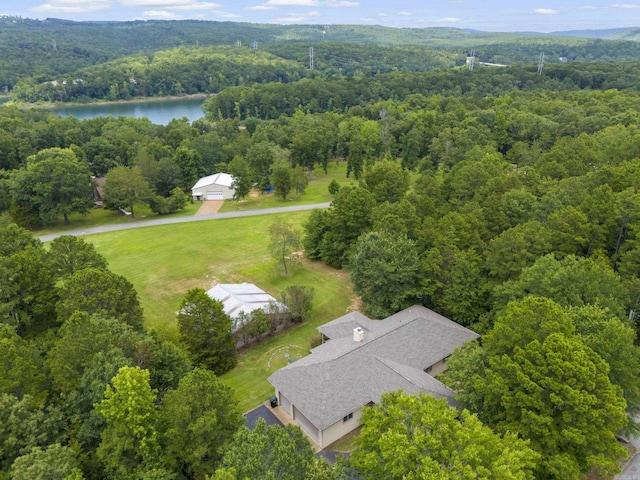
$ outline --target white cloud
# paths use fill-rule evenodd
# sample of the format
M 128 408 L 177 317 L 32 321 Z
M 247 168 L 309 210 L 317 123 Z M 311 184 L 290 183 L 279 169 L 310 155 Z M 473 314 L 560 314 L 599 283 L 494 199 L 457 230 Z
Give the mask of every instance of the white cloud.
M 554 15 L 559 13 L 559 11 L 554 9 L 543 8 L 539 8 L 534 10 L 534 12 L 538 14 L 549 15 Z
M 309 7 L 318 6 L 319 4 L 318 0 L 268 0 L 265 5 L 270 6 L 279 7 L 284 6 L 288 6 Z
M 589 10 L 595 10 L 599 7 L 597 7 L 590 5 L 585 5 L 587 6 L 583 6 L 582 9 Z
M 359 7 L 361 3 L 347 0 L 269 0 L 261 6 L 268 7 L 328 7 L 332 8 L 353 7 Z M 253 7 L 250 9 L 257 9 Z
M 177 10 L 192 11 L 196 10 L 200 11 L 201 10 L 213 10 L 221 7 L 221 5 L 216 3 L 208 2 L 192 2 L 194 3 L 183 5 L 167 6 L 168 9 L 173 10 Z
M 360 6 L 360 3 L 358 2 L 342 0 L 327 0 L 321 3 L 321 5 L 328 7 L 340 8 L 343 7 L 356 7 Z
M 617 8 L 631 9 L 640 8 L 640 4 L 613 4 L 612 7 Z
M 184 16 L 163 10 L 151 10 L 143 12 L 142 18 L 148 20 L 181 20 L 185 18 Z
M 234 19 L 241 18 L 241 15 L 228 12 L 215 11 L 214 14 L 217 17 L 221 18 Z
M 124 6 L 137 7 L 163 7 L 172 6 L 187 5 L 195 2 L 192 0 L 119 0 L 119 3 Z M 157 12 L 152 10 L 151 10 L 151 12 Z
M 29 11 L 40 13 L 53 14 L 78 14 L 104 11 L 111 8 L 111 0 L 50 0 L 49 2 L 29 8 Z
M 300 14 L 288 14 L 284 17 L 275 20 L 276 22 L 281 23 L 303 23 L 308 20 L 312 18 L 321 16 L 319 12 L 315 11 L 312 11 L 305 14 L 304 13 Z
M 266 5 L 252 5 L 254 6 L 249 6 L 245 8 L 248 10 L 255 10 L 259 11 L 266 10 L 273 10 L 277 8 L 278 7 Z
M 403 11 L 397 13 L 399 14 L 397 15 L 402 16 L 411 16 L 412 14 L 411 12 Z
M 441 19 L 435 20 L 436 23 L 456 23 L 461 21 L 461 19 L 453 17 L 446 17 Z
M 378 16 L 381 17 L 387 17 L 390 15 L 386 13 L 379 13 Z

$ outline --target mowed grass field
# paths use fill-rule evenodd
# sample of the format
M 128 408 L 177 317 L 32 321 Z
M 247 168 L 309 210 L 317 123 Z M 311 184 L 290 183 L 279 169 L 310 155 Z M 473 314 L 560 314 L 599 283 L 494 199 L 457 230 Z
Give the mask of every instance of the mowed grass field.
M 236 391 L 241 408 L 245 411 L 268 399 L 274 392 L 266 380 L 269 374 L 286 364 L 285 352 L 297 358 L 308 353 L 310 340 L 317 334 L 316 327 L 346 313 L 358 304 L 345 272 L 332 269 L 318 262 L 302 261 L 288 277 L 278 273 L 268 250 L 270 238 L 268 230 L 277 215 L 260 216 L 151 227 L 86 236 L 86 240 L 94 244 L 99 253 L 105 256 L 112 271 L 126 277 L 135 286 L 145 313 L 145 327 L 157 331 L 161 338 L 178 341 L 176 314 L 182 299 L 189 289 L 197 287 L 209 289 L 216 283 L 254 283 L 276 297 L 289 285 L 305 285 L 315 288 L 314 307 L 307 322 L 266 340 L 242 353 L 237 368 L 222 377 L 224 381 Z M 299 230 L 311 212 L 294 212 L 282 216 Z

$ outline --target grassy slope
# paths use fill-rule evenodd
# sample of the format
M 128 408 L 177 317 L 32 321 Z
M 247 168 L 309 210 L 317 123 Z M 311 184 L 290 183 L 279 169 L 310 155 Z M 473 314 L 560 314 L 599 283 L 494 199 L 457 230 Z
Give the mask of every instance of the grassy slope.
M 88 236 L 88 240 L 106 257 L 112 270 L 130 280 L 138 292 L 145 314 L 146 327 L 159 332 L 160 337 L 175 340 L 177 336 L 175 312 L 188 289 L 198 287 L 208 289 L 216 282 L 252 282 L 278 298 L 283 289 L 292 284 L 312 286 L 315 290 L 314 308 L 307 323 L 268 340 L 243 354 L 238 367 L 224 377 L 225 381 L 235 389 L 242 408 L 246 410 L 267 399 L 273 392 L 266 379 L 269 374 L 284 365 L 284 352 L 289 351 L 294 358 L 308 353 L 310 340 L 315 334 L 315 327 L 345 313 L 353 300 L 350 286 L 344 273 L 314 262 L 305 262 L 296 269 L 293 275 L 285 277 L 276 273 L 268 251 L 268 228 L 275 216 L 257 216 L 253 217 L 153 227 Z M 309 211 L 286 214 L 287 220 L 299 228 L 308 216 Z M 284 345 L 284 351 L 276 350 Z

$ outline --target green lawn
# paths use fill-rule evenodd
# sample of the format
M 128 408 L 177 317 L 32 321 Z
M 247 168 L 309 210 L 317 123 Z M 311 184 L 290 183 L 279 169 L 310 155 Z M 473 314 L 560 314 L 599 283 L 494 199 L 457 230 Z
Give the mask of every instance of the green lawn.
M 266 194 L 262 194 L 257 197 L 253 198 L 248 197 L 238 202 L 230 201 L 226 201 L 219 212 L 229 212 L 297 205 L 322 203 L 333 201 L 333 196 L 328 193 L 328 185 L 334 179 L 341 185 L 348 185 L 356 180 L 346 178 L 346 162 L 337 162 L 333 161 L 328 164 L 326 175 L 321 167 L 316 167 L 308 186 L 303 195 L 298 196 L 293 192 L 284 200 L 273 193 Z
M 276 216 L 270 215 L 233 219 L 225 219 L 183 224 L 151 227 L 86 236 L 86 240 L 94 244 L 99 252 L 107 258 L 111 270 L 126 277 L 134 284 L 145 312 L 145 324 L 148 329 L 157 331 L 162 338 L 176 340 L 177 330 L 175 314 L 184 295 L 190 288 L 199 287 L 208 289 L 218 282 L 228 283 L 249 282 L 256 284 L 277 298 L 286 286 L 297 284 L 315 288 L 314 307 L 307 322 L 267 340 L 243 353 L 237 367 L 222 378 L 235 390 L 243 412 L 272 396 L 272 388 L 266 380 L 269 374 L 286 364 L 285 352 L 296 358 L 308 353 L 310 339 L 316 334 L 315 327 L 346 313 L 353 300 L 351 288 L 345 273 L 331 269 L 320 263 L 305 261 L 288 277 L 278 275 L 268 252 L 269 235 L 268 228 Z M 286 219 L 299 229 L 310 212 L 286 213 Z
M 183 211 L 173 214 L 164 216 L 160 216 L 152 212 L 148 206 L 136 206 L 134 219 L 118 211 L 107 210 L 102 208 L 94 208 L 88 215 L 81 215 L 76 213 L 69 216 L 70 225 L 64 225 L 62 217 L 58 223 L 47 228 L 39 229 L 34 232 L 38 235 L 44 235 L 71 230 L 88 228 L 98 226 L 125 223 L 133 223 L 138 221 L 149 220 L 157 218 L 189 216 L 193 216 L 202 204 L 197 203 L 188 203 Z

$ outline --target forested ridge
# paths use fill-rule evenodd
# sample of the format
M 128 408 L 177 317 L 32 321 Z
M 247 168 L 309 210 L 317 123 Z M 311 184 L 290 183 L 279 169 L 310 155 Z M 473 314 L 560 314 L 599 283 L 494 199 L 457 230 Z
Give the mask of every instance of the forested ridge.
M 637 311 L 640 306 L 640 85 L 636 63 L 549 64 L 539 76 L 534 66 L 365 74 L 346 79 L 332 76 L 229 87 L 205 103 L 206 118 L 190 124 L 184 118 L 159 127 L 144 119 L 100 118 L 82 121 L 55 116 L 42 110 L 0 106 L 0 446 L 0 478 L 172 479 L 295 478 L 459 478 L 461 474 L 484 479 L 583 479 L 588 473 L 612 476 L 627 453 L 616 438 L 638 430 L 632 416 L 640 409 L 640 358 Z M 93 208 L 93 176 L 106 177 L 105 208 L 135 210 L 147 203 L 159 214 L 182 209 L 190 188 L 200 176 L 222 171 L 235 175 L 240 199 L 253 184 L 264 190 L 271 185 L 283 200 L 314 168 L 326 168 L 333 161 L 345 166 L 347 178 L 331 184 L 332 207 L 312 212 L 304 226 L 301 245 L 307 258 L 347 272 L 368 316 L 382 318 L 417 302 L 482 334 L 482 342 L 467 345 L 449 359 L 450 370 L 440 379 L 457 391 L 460 412 L 429 397 L 391 393 L 366 412 L 358 450 L 335 466 L 315 457 L 299 429 L 259 426 L 251 432 L 244 428 L 232 391 L 216 377 L 236 365 L 230 319 L 200 288 L 187 291 L 175 317 L 180 336 L 170 341 L 144 329 L 144 314 L 131 282 L 113 272 L 89 242 L 64 235 L 45 247 L 27 230 L 58 225 Z M 228 47 L 183 47 L 155 54 L 172 61 L 205 50 L 225 62 Z M 298 62 L 247 49 L 246 54 L 291 68 Z M 353 47 L 352 54 L 369 52 L 366 47 Z M 130 60 L 112 62 L 115 71 Z
M 472 32 L 449 28 L 417 29 L 397 29 L 373 26 L 288 26 L 199 21 L 75 22 L 53 19 L 41 21 L 2 16 L 0 20 L 0 44 L 4 53 L 0 63 L 0 86 L 15 100 L 25 102 L 84 102 L 98 100 L 121 100 L 139 96 L 182 95 L 188 93 L 216 93 L 223 87 L 254 82 L 288 81 L 306 76 L 332 76 L 361 77 L 396 71 L 426 71 L 463 65 L 467 54 L 474 49 L 478 61 L 509 64 L 531 64 L 536 62 L 541 51 L 545 51 L 547 63 L 572 62 L 634 61 L 640 59 L 640 43 L 631 41 L 503 33 Z M 314 69 L 309 69 L 309 47 L 314 47 Z M 228 61 L 220 61 L 223 54 Z

